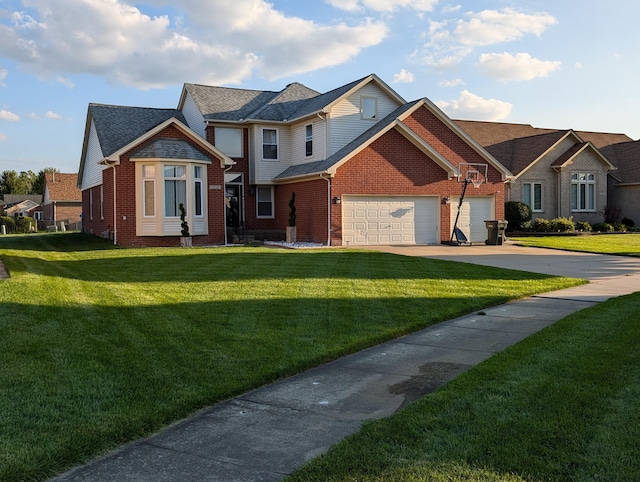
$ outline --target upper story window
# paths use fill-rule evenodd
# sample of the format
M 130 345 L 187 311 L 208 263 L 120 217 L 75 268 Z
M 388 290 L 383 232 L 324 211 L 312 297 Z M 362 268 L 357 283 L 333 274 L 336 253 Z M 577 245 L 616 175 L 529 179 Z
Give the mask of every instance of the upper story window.
M 373 97 L 361 97 L 361 119 L 378 119 L 377 102 L 377 98 Z
M 278 160 L 278 129 L 271 129 L 263 128 L 262 131 L 262 159 L 267 160 Z
M 571 207 L 572 211 L 595 211 L 595 174 L 589 173 L 573 173 L 571 177 Z
M 309 124 L 305 126 L 305 153 L 306 157 L 311 157 L 313 154 L 313 124 Z
M 214 131 L 215 139 L 215 146 L 228 156 L 237 158 L 243 156 L 243 131 L 239 128 L 215 127 Z
M 542 194 L 542 184 L 540 183 L 530 182 L 532 183 L 523 183 L 523 203 L 528 205 L 532 211 L 539 212 L 543 211 Z
M 183 204 L 188 211 L 186 191 L 186 166 L 182 165 L 164 165 L 164 172 L 165 198 L 165 217 L 178 217 L 180 214 L 179 205 Z

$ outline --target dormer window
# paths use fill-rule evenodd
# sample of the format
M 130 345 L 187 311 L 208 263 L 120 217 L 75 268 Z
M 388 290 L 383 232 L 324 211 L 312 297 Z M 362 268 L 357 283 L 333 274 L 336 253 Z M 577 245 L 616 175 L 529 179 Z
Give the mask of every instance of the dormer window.
M 361 115 L 362 119 L 370 119 L 374 120 L 378 118 L 377 105 L 377 98 L 373 97 L 361 97 Z

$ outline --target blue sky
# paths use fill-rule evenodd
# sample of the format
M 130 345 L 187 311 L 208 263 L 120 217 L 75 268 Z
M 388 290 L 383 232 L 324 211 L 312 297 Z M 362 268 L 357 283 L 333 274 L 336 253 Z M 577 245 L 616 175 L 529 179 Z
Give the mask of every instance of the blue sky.
M 0 170 L 35 171 L 52 166 L 63 172 L 78 172 L 88 102 L 155 107 L 176 107 L 183 82 L 278 91 L 295 80 L 322 93 L 374 72 L 408 101 L 427 96 L 453 118 L 534 124 L 538 127 L 625 133 L 634 139 L 640 138 L 640 28 L 640 2 L 625 0 L 477 0 L 471 1 L 419 0 L 144 0 L 0 0 Z

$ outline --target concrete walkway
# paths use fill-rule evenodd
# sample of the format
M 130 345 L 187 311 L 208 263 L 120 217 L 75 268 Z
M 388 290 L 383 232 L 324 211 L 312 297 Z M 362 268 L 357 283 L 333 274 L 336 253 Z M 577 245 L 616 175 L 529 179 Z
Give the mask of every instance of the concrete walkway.
M 377 346 L 250 392 L 204 410 L 147 439 L 133 443 L 107 456 L 75 469 L 53 480 L 58 481 L 278 481 L 343 438 L 359 430 L 362 421 L 389 416 L 409 403 L 428 393 L 498 352 L 570 314 L 610 298 L 640 290 L 640 259 L 563 252 L 533 248 L 506 246 L 469 246 L 385 247 L 377 249 L 403 255 L 432 257 L 537 272 L 591 279 L 590 284 L 536 296 L 451 320 L 385 344 Z

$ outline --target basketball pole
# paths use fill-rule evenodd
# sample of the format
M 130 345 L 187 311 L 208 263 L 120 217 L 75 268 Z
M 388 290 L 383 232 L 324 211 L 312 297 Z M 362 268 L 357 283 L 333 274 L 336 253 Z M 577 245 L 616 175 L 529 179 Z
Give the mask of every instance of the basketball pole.
M 461 244 L 457 231 L 457 227 L 463 202 L 468 184 L 473 182 L 467 178 L 465 178 L 463 185 L 461 196 L 458 205 L 457 213 L 453 228 L 452 233 L 450 240 L 450 244 L 453 244 L 453 239 L 455 235 L 456 241 L 458 245 Z M 466 238 L 465 240 L 461 242 L 466 242 Z

